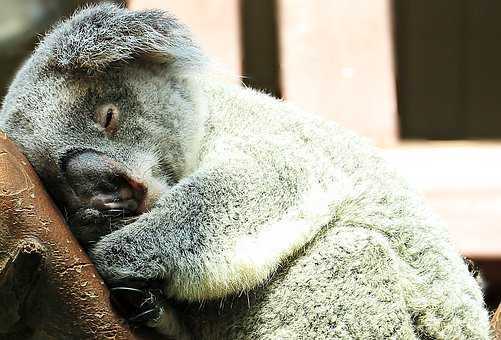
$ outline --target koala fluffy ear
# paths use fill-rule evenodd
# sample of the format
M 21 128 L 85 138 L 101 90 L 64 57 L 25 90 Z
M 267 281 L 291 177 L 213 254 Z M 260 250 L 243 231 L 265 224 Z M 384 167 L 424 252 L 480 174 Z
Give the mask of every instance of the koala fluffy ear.
M 191 37 L 190 30 L 168 13 L 158 10 L 133 11 L 110 4 L 105 4 L 87 8 L 75 14 L 68 20 L 59 25 L 42 40 L 38 48 L 45 57 L 47 66 L 64 71 L 82 71 L 88 73 L 99 72 L 116 63 L 129 61 L 133 59 L 144 58 L 155 62 L 171 64 L 175 69 L 183 70 L 197 68 L 205 64 L 205 57 Z

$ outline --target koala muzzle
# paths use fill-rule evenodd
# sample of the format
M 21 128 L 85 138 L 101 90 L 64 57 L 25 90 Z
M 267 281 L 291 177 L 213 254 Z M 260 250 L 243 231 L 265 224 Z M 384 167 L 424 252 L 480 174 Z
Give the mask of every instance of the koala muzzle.
M 107 214 L 112 215 L 116 213 L 127 215 L 132 215 L 137 214 L 143 204 L 146 194 L 146 189 L 144 185 L 127 175 L 126 167 L 121 163 L 102 153 L 92 150 L 79 150 L 69 153 L 63 159 L 61 165 L 62 171 L 73 191 L 74 197 L 70 198 L 68 204 L 75 209 L 86 207 L 95 209 Z

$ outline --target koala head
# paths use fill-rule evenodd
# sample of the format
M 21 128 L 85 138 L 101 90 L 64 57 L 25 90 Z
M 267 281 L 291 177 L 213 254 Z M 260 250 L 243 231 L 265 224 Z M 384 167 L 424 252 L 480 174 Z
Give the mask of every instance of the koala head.
M 199 132 L 202 111 L 194 75 L 204 69 L 206 62 L 200 50 L 192 40 L 189 31 L 169 14 L 159 11 L 131 11 L 111 5 L 102 5 L 85 9 L 59 25 L 42 40 L 38 47 L 22 67 L 11 85 L 0 112 L 0 127 L 21 147 L 56 202 L 67 217 L 76 236 L 84 243 L 94 241 L 111 230 L 102 227 L 116 228 L 123 222 L 151 208 L 161 193 L 165 191 L 189 170 L 193 140 Z

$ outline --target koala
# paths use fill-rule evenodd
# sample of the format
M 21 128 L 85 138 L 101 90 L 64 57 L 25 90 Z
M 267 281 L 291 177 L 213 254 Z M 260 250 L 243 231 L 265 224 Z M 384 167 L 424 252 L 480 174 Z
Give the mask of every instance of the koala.
M 116 307 L 133 324 L 146 325 L 174 338 L 213 339 L 488 339 L 491 333 L 481 291 L 456 250 L 449 243 L 446 230 L 411 187 L 384 160 L 369 142 L 344 128 L 256 90 L 239 86 L 219 75 L 184 25 L 169 13 L 155 10 L 133 11 L 108 4 L 83 9 L 48 33 L 18 72 L 3 103 L 0 115 L 0 127 L 21 147 L 112 292 Z

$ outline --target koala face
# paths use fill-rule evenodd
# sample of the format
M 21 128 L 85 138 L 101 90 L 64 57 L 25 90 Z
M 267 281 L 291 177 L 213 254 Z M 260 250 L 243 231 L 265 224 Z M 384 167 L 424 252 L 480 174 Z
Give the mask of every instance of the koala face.
M 185 50 L 175 44 L 187 44 L 188 39 L 180 26 L 171 18 L 160 12 L 132 12 L 109 5 L 85 9 L 48 35 L 18 73 L 4 102 L 0 116 L 0 127 L 21 147 L 59 206 L 67 216 L 74 233 L 84 244 L 91 242 L 130 221 L 153 206 L 160 195 L 181 177 L 186 170 L 186 146 L 182 139 L 190 136 L 197 107 L 193 87 L 181 69 L 189 67 L 181 60 L 194 49 L 190 43 Z M 122 40 L 109 45 L 111 39 Z

